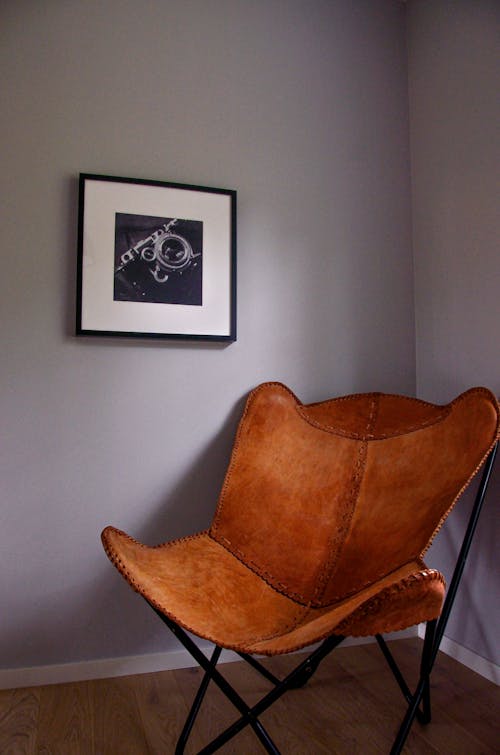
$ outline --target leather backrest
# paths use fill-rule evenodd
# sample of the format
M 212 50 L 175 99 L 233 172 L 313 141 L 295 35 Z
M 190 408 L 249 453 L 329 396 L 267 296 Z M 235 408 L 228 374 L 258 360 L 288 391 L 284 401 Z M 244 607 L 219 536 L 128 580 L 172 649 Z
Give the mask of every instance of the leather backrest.
M 378 393 L 353 395 L 305 406 L 283 384 L 267 382 L 251 392 L 239 427 L 233 453 L 210 532 L 211 536 L 279 591 L 301 603 L 322 606 L 337 602 L 408 562 L 421 556 L 455 501 L 486 456 L 499 434 L 499 402 L 484 388 L 471 389 L 444 407 L 409 398 Z

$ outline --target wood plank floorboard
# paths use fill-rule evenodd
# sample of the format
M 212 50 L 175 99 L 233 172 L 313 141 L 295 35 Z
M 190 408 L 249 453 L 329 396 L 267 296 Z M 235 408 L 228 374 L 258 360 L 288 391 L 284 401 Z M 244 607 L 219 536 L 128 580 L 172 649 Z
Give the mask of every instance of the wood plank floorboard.
M 125 677 L 89 682 L 91 706 L 93 741 L 93 748 L 89 751 L 94 755 L 140 755 L 149 753 L 149 750 L 136 696 L 134 692 L 136 685 L 130 686 L 130 678 Z
M 390 736 L 386 729 L 385 716 L 378 705 L 373 705 L 368 696 L 360 696 L 359 686 L 355 677 L 347 670 L 334 661 L 334 654 L 340 652 L 340 647 L 320 665 L 311 680 L 305 687 L 290 691 L 284 699 L 284 703 L 287 707 L 289 720 L 301 719 L 301 726 L 308 735 L 303 744 L 303 749 L 298 751 L 307 752 L 308 741 L 313 743 L 315 736 L 322 747 L 310 752 L 337 752 L 366 753 L 366 755 L 382 755 L 387 752 L 390 746 Z M 282 674 L 287 672 L 293 658 L 276 658 L 277 665 L 282 664 Z
M 40 755 L 86 755 L 86 753 L 93 753 L 92 718 L 91 702 L 89 692 L 91 687 L 88 683 L 84 684 L 64 684 L 62 689 L 57 685 L 40 687 L 40 701 L 36 752 Z
M 0 691 L 0 755 L 171 755 L 202 676 L 199 668 L 177 670 L 95 681 Z M 405 709 L 405 702 L 376 644 L 338 648 L 324 661 L 306 686 L 289 692 L 261 716 L 261 720 L 283 755 L 384 755 L 388 753 Z M 414 723 L 404 750 L 405 755 L 498 755 L 500 751 L 500 688 L 440 652 L 434 669 L 432 688 L 433 720 L 427 727 Z M 186 755 L 193 755 L 240 715 L 215 685 L 211 683 L 186 749 Z M 272 685 L 242 661 L 221 665 L 220 670 L 250 706 L 258 701 Z M 416 682 L 422 641 L 413 637 L 389 644 L 410 686 Z M 261 755 L 265 750 L 248 726 L 218 751 L 223 755 Z M 298 664 L 300 655 L 263 659 L 263 663 L 280 678 Z
M 37 688 L 31 689 L 27 688 L 10 691 L 0 690 L 0 754 L 5 755 L 30 755 L 35 752 L 39 707 L 39 692 Z
M 187 703 L 184 699 L 181 689 L 173 672 L 158 672 L 129 677 L 130 692 L 136 697 L 148 747 L 148 753 L 173 753 L 184 721 L 187 716 L 191 702 Z

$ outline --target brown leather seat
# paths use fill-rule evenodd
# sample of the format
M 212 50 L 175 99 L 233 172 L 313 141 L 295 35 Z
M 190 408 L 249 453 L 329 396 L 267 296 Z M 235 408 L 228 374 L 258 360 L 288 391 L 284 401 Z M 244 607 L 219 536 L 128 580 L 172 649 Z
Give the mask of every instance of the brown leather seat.
M 255 389 L 248 398 L 214 520 L 208 531 L 150 549 L 110 526 L 102 534 L 106 553 L 131 586 L 181 626 L 224 647 L 252 653 L 271 654 L 288 652 L 315 642 L 330 634 L 367 635 L 401 629 L 439 616 L 445 588 L 443 575 L 423 564 L 423 555 L 453 504 L 484 459 L 498 435 L 499 413 L 497 399 L 484 388 L 471 389 L 446 406 L 437 406 L 414 399 L 377 393 L 354 395 L 305 406 L 283 385 L 269 382 Z
M 123 577 L 158 610 L 185 629 L 220 646 L 248 653 L 270 655 L 297 650 L 331 635 L 371 635 L 400 629 L 439 617 L 445 591 L 444 576 L 424 564 L 423 557 L 443 521 L 495 443 L 499 430 L 499 406 L 494 394 L 483 388 L 472 388 L 444 407 L 411 398 L 378 393 L 358 394 L 304 406 L 282 383 L 263 383 L 248 398 L 213 522 L 208 531 L 150 548 L 110 526 L 101 534 L 106 552 Z

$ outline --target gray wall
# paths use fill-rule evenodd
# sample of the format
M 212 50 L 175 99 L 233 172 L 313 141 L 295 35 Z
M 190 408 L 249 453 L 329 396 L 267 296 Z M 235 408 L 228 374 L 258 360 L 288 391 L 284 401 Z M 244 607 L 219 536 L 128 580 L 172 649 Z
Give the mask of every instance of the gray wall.
M 111 522 L 152 543 L 205 527 L 214 507 L 243 395 L 263 379 L 283 380 L 307 402 L 350 391 L 374 389 L 412 393 L 415 389 L 413 278 L 411 248 L 407 84 L 403 4 L 390 0 L 213 0 L 107 0 L 13 0 L 2 3 L 0 67 L 2 73 L 1 140 L 3 156 L 1 245 L 2 415 L 0 546 L 0 665 L 6 668 L 149 652 L 175 646 L 158 622 L 109 565 L 98 542 L 101 528 Z M 73 336 L 78 175 L 80 171 L 219 186 L 238 189 L 238 343 L 228 346 L 77 339 Z
M 499 191 L 500 149 L 498 134 L 500 119 L 500 5 L 497 0 L 416 0 L 408 5 L 409 74 L 416 310 L 417 393 L 433 401 L 444 401 L 470 386 L 485 384 L 500 395 L 499 303 L 500 263 L 498 240 L 500 233 Z M 499 574 L 498 566 L 500 469 L 498 462 L 454 614 L 448 626 L 447 635 L 485 658 L 499 663 L 498 627 L 500 623 Z M 468 507 L 465 501 L 453 514 L 426 560 L 449 574 L 452 557 L 456 554 Z

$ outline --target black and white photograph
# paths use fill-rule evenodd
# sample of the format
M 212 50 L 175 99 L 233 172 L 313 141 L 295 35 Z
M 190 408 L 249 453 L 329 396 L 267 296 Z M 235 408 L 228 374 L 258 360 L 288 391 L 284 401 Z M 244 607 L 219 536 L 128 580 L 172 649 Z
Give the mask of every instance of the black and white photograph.
M 78 246 L 76 335 L 165 338 L 236 341 L 236 191 L 153 180 L 80 174 Z
M 122 213 L 116 213 L 115 234 L 114 301 L 152 302 L 201 306 L 202 302 L 203 222 L 173 218 L 163 218 Z

